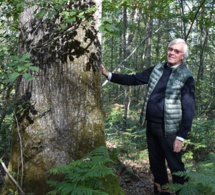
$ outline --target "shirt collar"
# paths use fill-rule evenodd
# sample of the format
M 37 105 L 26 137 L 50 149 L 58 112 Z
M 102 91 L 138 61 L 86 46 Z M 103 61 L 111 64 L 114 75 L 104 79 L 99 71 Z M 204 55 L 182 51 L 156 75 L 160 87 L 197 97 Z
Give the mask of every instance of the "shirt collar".
M 167 66 L 173 69 L 177 68 L 177 67 L 181 65 L 179 64 L 173 66 L 170 66 L 168 62 L 167 61 Z

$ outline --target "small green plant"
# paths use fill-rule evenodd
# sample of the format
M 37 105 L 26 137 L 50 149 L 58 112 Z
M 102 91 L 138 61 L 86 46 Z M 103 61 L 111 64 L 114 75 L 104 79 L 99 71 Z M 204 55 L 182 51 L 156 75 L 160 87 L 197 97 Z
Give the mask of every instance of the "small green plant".
M 204 160 L 204 158 L 206 158 L 209 153 L 213 153 L 215 150 L 215 130 L 214 132 L 215 126 L 215 121 L 211 119 L 205 118 L 201 117 L 203 118 L 198 118 L 194 120 L 194 122 L 192 130 L 189 137 L 193 144 L 191 145 L 194 150 L 193 151 L 193 159 L 198 162 Z
M 108 151 L 105 146 L 100 146 L 87 155 L 83 158 L 79 160 L 73 162 L 68 165 L 63 166 L 59 166 L 50 170 L 49 172 L 54 175 L 63 176 L 61 181 L 52 180 L 47 183 L 54 188 L 56 188 L 48 193 L 50 195 L 58 195 L 56 194 L 65 195 L 71 194 L 76 195 L 109 195 L 106 191 L 104 186 L 104 182 L 107 182 L 105 178 L 111 176 L 115 176 L 112 168 L 110 168 L 112 161 L 109 157 Z
M 138 121 L 139 117 L 138 113 L 134 110 L 130 110 L 127 119 L 127 125 L 126 129 L 123 129 L 122 117 L 124 112 L 124 106 L 119 104 L 115 104 L 106 109 L 106 113 L 105 124 L 106 124 L 105 129 L 107 140 L 117 145 L 118 151 L 121 154 L 126 154 L 128 158 L 128 153 L 135 153 L 147 147 L 146 142 L 142 141 L 145 140 L 145 131 L 139 123 Z
M 166 187 L 175 191 L 180 191 L 178 195 L 202 195 L 204 194 L 211 195 L 215 194 L 215 154 L 210 154 L 209 157 L 207 161 L 205 161 L 195 164 L 190 171 L 184 172 L 178 172 L 174 174 L 180 176 L 187 178 L 189 180 L 184 185 L 176 184 L 172 184 L 166 185 Z

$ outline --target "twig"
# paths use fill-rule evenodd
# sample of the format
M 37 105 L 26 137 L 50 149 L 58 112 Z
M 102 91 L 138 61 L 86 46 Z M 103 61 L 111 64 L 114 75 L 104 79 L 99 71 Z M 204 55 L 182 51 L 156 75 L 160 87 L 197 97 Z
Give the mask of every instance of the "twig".
M 161 28 L 162 27 L 158 28 L 153 34 L 152 32 L 152 35 L 148 35 L 142 39 L 138 46 L 128 55 L 126 59 L 125 59 L 120 63 L 116 66 L 116 68 L 111 72 L 114 72 L 125 62 L 131 57 L 142 44 L 144 41 L 148 39 L 148 38 L 158 32 Z M 105 84 L 109 81 L 106 80 L 102 85 L 102 86 L 107 85 Z
M 138 195 L 141 195 L 136 188 L 135 191 Z
M 23 183 L 24 168 L 23 152 L 22 142 L 22 138 L 20 134 L 19 124 L 18 120 L 16 116 L 16 113 L 14 113 L 15 118 L 17 125 L 17 130 L 20 142 L 20 151 L 21 165 L 22 165 L 21 168 L 22 169 L 21 172 L 22 172 L 21 175 L 21 187 Z
M 198 6 L 198 10 L 196 12 L 191 25 L 189 30 L 186 36 L 185 41 L 186 41 L 190 33 L 193 26 L 195 20 L 201 8 L 206 1 L 207 0 L 203 0 L 199 7 Z
M 19 190 L 21 193 L 22 195 L 26 194 L 24 192 L 16 181 L 9 172 L 4 162 L 2 161 L 1 160 L 1 164 L 4 170 L 9 177 Z

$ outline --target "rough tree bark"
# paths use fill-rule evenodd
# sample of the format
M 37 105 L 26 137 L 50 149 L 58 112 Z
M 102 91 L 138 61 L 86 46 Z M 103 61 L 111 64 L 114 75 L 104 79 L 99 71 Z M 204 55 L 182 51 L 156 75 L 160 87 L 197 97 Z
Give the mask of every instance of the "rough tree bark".
M 10 160 L 9 165 L 9 170 L 15 173 L 15 179 L 18 181 L 25 193 L 30 192 L 36 194 L 45 194 L 50 190 L 46 182 L 49 177 L 46 171 L 55 166 L 68 163 L 81 157 L 96 147 L 105 144 L 105 139 L 103 125 L 100 79 L 99 65 L 101 61 L 100 41 L 97 33 L 95 15 L 91 16 L 86 14 L 84 18 L 77 18 L 76 22 L 65 24 L 66 28 L 56 30 L 62 25 L 63 21 L 60 15 L 56 15 L 50 19 L 45 16 L 39 19 L 35 18 L 35 12 L 38 7 L 33 6 L 24 10 L 20 17 L 20 27 L 21 31 L 20 36 L 19 53 L 22 54 L 27 52 L 31 52 L 31 59 L 34 65 L 39 67 L 39 72 L 33 73 L 36 78 L 32 81 L 27 81 L 22 77 L 17 81 L 16 95 L 17 109 L 16 109 Z M 101 1 L 80 1 L 73 3 L 68 3 L 61 11 L 65 8 L 65 10 L 74 9 L 79 10 L 101 5 Z M 15 188 L 7 177 L 6 184 L 8 188 Z M 90 26 L 87 17 L 95 21 Z M 53 5 L 50 3 L 49 8 Z

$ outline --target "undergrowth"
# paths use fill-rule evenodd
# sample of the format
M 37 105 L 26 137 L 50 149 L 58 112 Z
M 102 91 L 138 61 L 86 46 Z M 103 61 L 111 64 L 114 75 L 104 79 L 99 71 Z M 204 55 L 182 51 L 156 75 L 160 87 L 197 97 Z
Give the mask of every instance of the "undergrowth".
M 215 154 L 210 154 L 208 160 L 204 161 L 201 162 L 196 164 L 192 167 L 186 172 L 179 172 L 175 173 L 175 175 L 182 176 L 188 179 L 188 183 L 187 181 L 184 185 L 176 184 L 172 184 L 166 185 L 166 187 L 175 191 L 180 191 L 178 195 L 207 195 L 214 195 L 215 193 Z
M 105 187 L 105 182 L 109 182 L 105 179 L 108 177 L 110 178 L 115 176 L 113 169 L 109 166 L 113 163 L 109 156 L 108 152 L 105 146 L 100 146 L 90 153 L 83 158 L 79 160 L 73 162 L 68 165 L 63 166 L 59 166 L 50 170 L 49 172 L 54 175 L 62 176 L 61 181 L 51 180 L 47 183 L 55 189 L 51 191 L 47 195 L 66 195 L 70 194 L 77 195 L 109 195 Z

